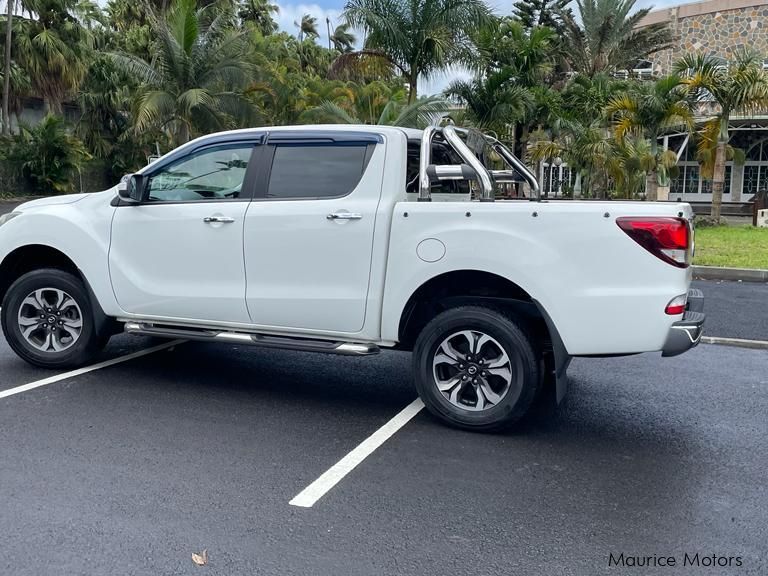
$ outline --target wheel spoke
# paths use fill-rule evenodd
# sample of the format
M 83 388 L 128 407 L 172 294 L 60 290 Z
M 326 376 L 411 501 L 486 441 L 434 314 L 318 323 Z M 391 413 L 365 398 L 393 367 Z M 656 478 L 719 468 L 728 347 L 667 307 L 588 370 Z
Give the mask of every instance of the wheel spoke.
M 495 368 L 488 368 L 484 371 L 492 375 L 499 376 L 505 379 L 505 381 L 510 382 L 512 375 L 511 368 L 507 365 L 501 367 Z
M 54 350 L 58 352 L 66 349 L 69 345 L 62 344 L 60 340 L 61 336 L 61 332 L 57 335 L 51 334 L 51 344 Z
M 462 380 L 460 376 L 456 376 L 448 380 L 440 381 L 437 382 L 438 388 L 441 392 L 447 392 L 451 390 L 455 387 L 461 384 Z
M 489 360 L 487 364 L 485 365 L 486 369 L 492 369 L 499 368 L 505 365 L 509 362 L 508 356 L 502 352 L 498 357 L 492 360 Z
M 35 291 L 30 297 L 32 297 L 36 300 L 38 308 L 42 311 L 45 311 L 48 306 L 45 300 L 44 295 L 44 290 L 40 289 Z
M 479 334 L 479 336 L 475 342 L 475 347 L 473 350 L 473 354 L 481 357 L 481 352 L 484 345 L 489 342 L 492 342 L 493 340 L 491 337 L 485 334 Z
M 481 378 L 478 388 L 478 395 L 483 395 L 488 402 L 494 405 L 498 404 L 503 397 L 498 394 L 492 390 L 489 384 L 485 379 Z
M 475 347 L 476 337 L 474 332 L 469 330 L 465 330 L 458 333 L 453 336 L 455 337 L 462 336 L 467 340 L 469 353 L 474 355 L 475 351 Z
M 45 351 L 49 351 L 51 347 L 53 338 L 52 332 L 48 332 L 45 339 L 43 343 L 40 347 L 41 350 Z
M 37 317 L 28 317 L 20 316 L 18 321 L 20 327 L 25 328 L 31 326 L 37 326 L 41 320 Z
M 79 335 L 81 331 L 78 329 L 69 326 L 65 324 L 65 325 L 59 327 L 60 331 L 64 331 L 67 333 L 71 336 L 73 340 L 77 338 Z
M 66 297 L 64 292 L 60 290 L 57 289 L 53 290 L 53 291 L 56 296 L 55 308 L 60 309 L 62 308 L 62 303 L 64 302 L 65 298 Z
M 72 298 L 67 296 L 63 301 L 61 305 L 58 306 L 59 310 L 59 311 L 63 313 L 63 311 L 73 306 L 77 307 L 76 303 Z
M 29 336 L 39 328 L 39 325 L 35 323 L 35 324 L 24 327 L 21 331 L 23 337 L 29 340 Z
M 433 363 L 436 366 L 442 364 L 447 364 L 453 366 L 458 365 L 458 360 L 444 353 L 439 353 L 435 355 Z
M 476 410 L 483 410 L 486 405 L 486 400 L 479 386 L 475 388 L 477 400 L 475 407 Z
M 26 305 L 30 306 L 34 308 L 38 314 L 43 311 L 40 306 L 39 302 L 37 300 L 34 295 L 30 295 L 23 300 L 21 306 L 22 308 Z
M 463 361 L 466 356 L 454 348 L 449 339 L 448 339 L 443 342 L 439 348 L 443 353 L 457 361 Z
M 466 383 L 460 380 L 457 386 L 455 386 L 451 392 L 449 399 L 453 404 L 459 405 L 459 401 L 458 398 Z
M 63 323 L 63 325 L 69 328 L 82 328 L 82 319 L 80 318 L 71 319 L 62 317 L 61 320 Z

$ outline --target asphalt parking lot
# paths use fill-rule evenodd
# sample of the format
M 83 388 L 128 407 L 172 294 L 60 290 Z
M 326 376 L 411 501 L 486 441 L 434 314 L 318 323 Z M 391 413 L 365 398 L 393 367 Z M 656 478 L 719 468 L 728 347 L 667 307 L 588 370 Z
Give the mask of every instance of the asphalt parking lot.
M 318 574 L 507 574 L 584 575 L 636 573 L 608 566 L 608 554 L 714 554 L 744 558 L 740 568 L 643 569 L 644 574 L 764 574 L 768 572 L 767 543 L 768 395 L 767 352 L 706 345 L 673 360 L 650 355 L 614 359 L 573 361 L 570 398 L 557 414 L 504 435 L 480 435 L 444 428 L 422 411 L 310 508 L 291 507 L 290 500 L 413 400 L 408 354 L 388 352 L 374 358 L 348 358 L 218 345 L 187 343 L 0 399 L 0 489 L 1 573 L 17 575 Z M 52 376 L 21 363 L 0 340 L 0 392 Z M 143 338 L 123 336 L 114 339 L 103 358 L 116 358 L 159 344 Z M 190 554 L 208 550 L 208 565 L 194 566 Z
M 654 354 L 625 358 L 573 361 L 569 399 L 554 416 L 530 420 L 516 432 L 482 436 L 445 428 L 421 411 L 308 509 L 289 503 L 414 400 L 407 353 L 384 353 L 374 358 L 348 358 L 190 342 L 133 357 L 162 343 L 140 337 L 116 336 L 99 361 L 116 364 L 70 375 L 36 369 L 17 359 L 0 335 L 0 575 L 218 575 L 534 575 L 671 574 L 764 575 L 768 573 L 768 371 L 768 351 L 704 345 L 678 358 L 664 359 Z M 696 282 L 706 292 L 707 335 L 768 340 L 768 284 Z M 712 555 L 742 557 L 741 567 L 609 568 L 609 554 L 635 555 Z M 208 565 L 194 566 L 190 555 L 206 549 Z

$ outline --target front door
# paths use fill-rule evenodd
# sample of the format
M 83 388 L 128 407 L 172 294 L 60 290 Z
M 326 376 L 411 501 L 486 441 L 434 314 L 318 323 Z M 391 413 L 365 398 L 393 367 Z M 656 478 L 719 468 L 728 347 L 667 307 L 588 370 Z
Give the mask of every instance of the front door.
M 384 164 L 384 146 L 377 144 L 379 137 L 372 134 L 339 131 L 331 134 L 280 132 L 271 133 L 264 154 L 264 169 L 260 185 L 248 210 L 244 234 L 247 277 L 247 303 L 252 322 L 258 326 L 307 331 L 354 333 L 362 330 L 365 318 L 376 214 L 381 192 Z
M 245 300 L 245 270 L 243 258 L 243 227 L 246 211 L 252 195 L 256 152 L 262 148 L 255 142 L 241 141 L 214 145 L 195 150 L 147 170 L 148 199 L 138 205 L 122 205 L 116 209 L 113 221 L 109 262 L 112 284 L 119 306 L 128 313 L 145 317 L 223 322 L 249 323 Z

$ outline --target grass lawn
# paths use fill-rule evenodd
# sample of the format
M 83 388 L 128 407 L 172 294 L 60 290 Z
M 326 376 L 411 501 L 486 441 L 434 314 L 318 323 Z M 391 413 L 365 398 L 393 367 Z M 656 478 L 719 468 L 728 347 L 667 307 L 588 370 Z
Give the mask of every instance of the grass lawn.
M 749 226 L 719 226 L 697 229 L 695 235 L 695 249 L 694 264 L 699 265 L 727 267 L 768 269 L 768 228 L 756 228 Z

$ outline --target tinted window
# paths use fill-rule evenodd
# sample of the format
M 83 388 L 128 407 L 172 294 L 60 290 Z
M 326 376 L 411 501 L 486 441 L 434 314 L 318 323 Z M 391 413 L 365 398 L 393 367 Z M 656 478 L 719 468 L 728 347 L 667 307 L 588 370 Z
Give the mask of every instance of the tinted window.
M 308 144 L 306 145 L 278 145 L 275 150 L 267 196 L 271 198 L 310 198 L 339 197 L 350 193 L 358 185 L 365 167 L 367 145 L 356 145 Z
M 191 154 L 180 159 L 152 174 L 149 181 L 149 201 L 194 201 L 232 199 L 240 196 L 245 174 L 253 149 L 252 145 L 236 145 L 208 148 Z

